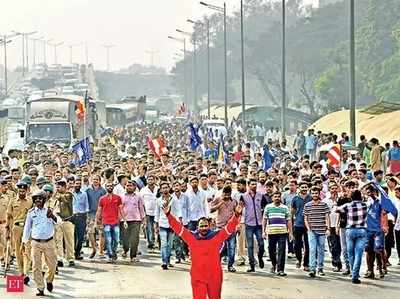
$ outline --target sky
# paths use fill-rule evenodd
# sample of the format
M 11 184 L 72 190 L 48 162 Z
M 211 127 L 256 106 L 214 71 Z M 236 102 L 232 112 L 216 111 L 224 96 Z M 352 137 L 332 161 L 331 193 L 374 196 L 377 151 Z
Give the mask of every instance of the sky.
M 186 31 L 191 31 L 191 25 L 185 21 L 189 18 L 196 19 L 212 11 L 200 5 L 198 0 L 68 0 L 0 0 L 0 35 L 8 34 L 14 31 L 27 32 L 38 31 L 31 37 L 51 39 L 56 43 L 61 42 L 65 43 L 57 49 L 57 63 L 68 64 L 70 60 L 70 49 L 67 45 L 74 45 L 72 53 L 73 62 L 85 63 L 84 47 L 79 45 L 83 42 L 88 42 L 89 62 L 93 63 L 96 69 L 106 69 L 106 51 L 102 44 L 111 44 L 116 45 L 110 51 L 110 64 L 113 71 L 137 63 L 147 65 L 151 64 L 151 55 L 145 52 L 156 51 L 154 55 L 154 64 L 168 69 L 174 64 L 173 55 L 178 52 L 180 47 L 179 43 L 168 39 L 167 35 L 180 35 L 175 33 L 176 27 Z M 22 41 L 18 36 L 7 48 L 8 64 L 11 68 L 22 64 Z M 239 8 L 240 0 L 226 0 L 229 13 Z M 36 56 L 39 63 L 43 61 L 43 44 L 36 43 Z M 54 63 L 54 47 L 47 47 L 47 63 Z M 28 46 L 29 52 L 29 63 L 33 62 L 33 42 L 29 42 Z M 212 4 L 223 5 L 223 0 L 208 0 Z M 0 49 L 0 65 L 4 60 L 4 53 Z M 317 0 L 305 0 L 311 4 Z

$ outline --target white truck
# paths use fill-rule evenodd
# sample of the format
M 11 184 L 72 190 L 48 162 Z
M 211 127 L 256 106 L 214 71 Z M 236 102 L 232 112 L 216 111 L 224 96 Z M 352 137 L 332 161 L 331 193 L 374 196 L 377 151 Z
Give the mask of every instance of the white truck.
M 89 105 L 86 109 L 86 122 L 77 120 L 76 110 L 79 102 L 84 103 L 83 97 L 77 96 L 60 95 L 28 100 L 26 104 L 26 117 L 24 137 L 26 145 L 32 142 L 55 143 L 66 145 L 71 145 L 75 140 L 79 140 L 87 136 L 93 136 L 95 131 L 95 124 L 96 118 L 94 105 Z

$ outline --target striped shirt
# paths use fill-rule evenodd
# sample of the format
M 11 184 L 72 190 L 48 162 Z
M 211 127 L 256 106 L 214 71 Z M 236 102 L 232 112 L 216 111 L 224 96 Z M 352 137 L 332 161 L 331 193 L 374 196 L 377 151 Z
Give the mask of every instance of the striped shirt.
M 316 204 L 312 201 L 307 203 L 306 203 L 303 210 L 303 214 L 306 218 L 307 216 L 308 223 L 310 230 L 317 234 L 325 234 L 327 229 L 326 222 L 326 215 L 330 213 L 330 210 L 328 206 L 325 202 L 320 201 Z
M 290 220 L 290 215 L 288 207 L 285 205 L 281 204 L 277 206 L 273 203 L 266 205 L 264 212 L 264 217 L 267 221 L 267 229 L 268 229 L 267 233 L 270 234 L 284 234 L 288 233 L 287 226 L 287 221 Z

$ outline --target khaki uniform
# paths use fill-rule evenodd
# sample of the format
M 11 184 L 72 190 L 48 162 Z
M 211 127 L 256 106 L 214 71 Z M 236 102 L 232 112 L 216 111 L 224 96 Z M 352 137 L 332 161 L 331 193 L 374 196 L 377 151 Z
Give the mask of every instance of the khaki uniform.
M 11 218 L 10 225 L 11 233 L 15 248 L 15 254 L 17 259 L 18 269 L 20 273 L 26 275 L 29 269 L 30 263 L 30 244 L 28 243 L 25 249 L 26 249 L 24 253 L 21 252 L 21 243 L 25 221 L 27 213 L 32 207 L 32 199 L 27 197 L 24 201 L 14 196 L 10 201 L 8 205 L 7 212 L 8 217 Z
M 32 249 L 32 259 L 33 277 L 38 289 L 43 291 L 45 287 L 43 272 L 44 271 L 43 264 L 43 259 L 48 270 L 46 280 L 48 283 L 52 283 L 54 279 L 56 270 L 57 258 L 56 248 L 54 238 L 53 239 L 55 224 L 53 220 L 47 217 L 47 207 L 42 210 L 33 208 L 28 211 L 27 221 L 25 229 L 24 241 L 31 237 L 32 239 L 31 245 Z M 38 231 L 37 230 L 36 236 L 32 235 L 32 231 L 36 226 Z M 52 229 L 50 237 L 49 235 L 49 226 Z M 41 237 L 44 233 L 46 237 Z
M 0 194 L 0 259 L 4 258 L 5 251 L 7 242 L 6 239 L 6 229 L 7 209 L 9 201 L 9 197 L 5 194 Z
M 61 224 L 56 226 L 55 232 L 55 236 L 57 251 L 58 260 L 62 261 L 64 256 L 68 262 L 74 261 L 75 257 L 74 252 L 74 224 L 70 221 L 72 221 L 73 210 L 72 206 L 73 198 L 72 194 L 69 192 L 63 193 L 65 194 L 56 193 L 52 199 L 51 203 L 54 214 L 58 214 L 62 220 Z M 64 253 L 64 241 L 65 243 L 65 256 Z

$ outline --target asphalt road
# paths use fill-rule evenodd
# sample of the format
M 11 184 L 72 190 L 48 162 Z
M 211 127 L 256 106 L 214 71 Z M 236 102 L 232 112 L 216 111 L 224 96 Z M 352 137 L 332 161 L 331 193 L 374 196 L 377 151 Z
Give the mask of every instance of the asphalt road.
M 109 264 L 104 260 L 96 259 L 92 260 L 86 259 L 77 263 L 75 268 L 62 267 L 54 283 L 55 288 L 49 298 L 187 298 L 191 298 L 190 278 L 188 273 L 189 265 L 185 264 L 176 265 L 173 269 L 166 271 L 161 271 L 159 254 L 142 255 L 140 263 L 131 266 L 127 260 L 120 259 L 116 264 Z M 326 276 L 313 279 L 308 278 L 307 274 L 301 270 L 296 269 L 294 260 L 287 260 L 287 270 L 288 276 L 284 278 L 274 276 L 267 272 L 270 266 L 268 261 L 264 270 L 259 270 L 253 274 L 246 274 L 246 267 L 237 267 L 238 272 L 233 274 L 224 272 L 223 298 L 319 298 L 353 298 L 372 299 L 398 298 L 400 293 L 400 266 L 396 266 L 398 260 L 392 257 L 393 266 L 389 268 L 389 274 L 382 280 L 362 280 L 362 285 L 352 285 L 349 277 L 344 277 L 339 273 L 332 273 L 329 259 L 325 262 L 326 268 Z M 16 294 L 6 293 L 4 279 L 0 278 L 0 298 L 35 298 L 36 290 L 34 284 L 24 290 L 24 294 Z M 362 273 L 366 270 L 362 268 Z

